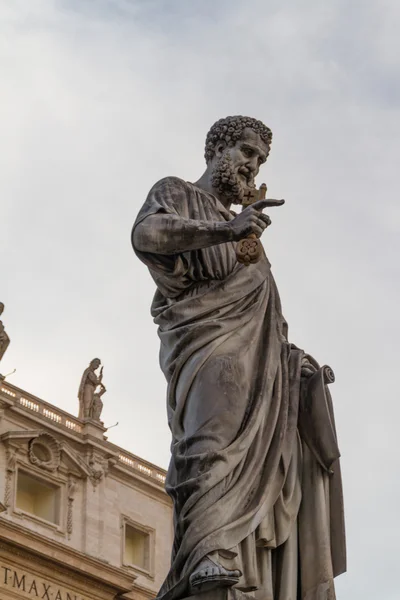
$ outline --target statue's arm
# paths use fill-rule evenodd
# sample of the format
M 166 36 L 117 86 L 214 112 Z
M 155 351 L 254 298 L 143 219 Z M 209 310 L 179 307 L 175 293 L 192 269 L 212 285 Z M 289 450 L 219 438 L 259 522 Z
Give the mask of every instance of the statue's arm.
M 177 215 L 157 213 L 147 216 L 144 220 L 137 224 L 132 233 L 132 243 L 135 249 L 141 252 L 169 255 L 182 253 L 228 242 L 235 239 L 234 230 L 230 222 L 207 221 L 195 220 L 182 218 Z
M 98 379 L 95 373 L 93 372 L 89 372 L 87 376 L 86 382 L 88 379 L 93 385 L 97 385 L 98 381 Z
M 1 359 L 8 347 L 10 343 L 10 339 L 6 332 L 5 332 L 3 327 L 3 331 L 0 334 L 0 359 Z

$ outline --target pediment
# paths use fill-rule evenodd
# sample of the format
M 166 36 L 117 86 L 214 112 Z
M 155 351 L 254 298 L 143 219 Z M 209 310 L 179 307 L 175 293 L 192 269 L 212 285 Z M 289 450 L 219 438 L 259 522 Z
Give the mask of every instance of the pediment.
M 69 472 L 72 471 L 76 476 L 92 477 L 92 470 L 81 456 L 65 442 L 58 441 L 56 437 L 44 430 L 17 430 L 15 431 L 9 431 L 1 435 L 0 440 L 6 447 L 8 451 L 12 450 L 14 455 L 26 455 L 29 462 L 42 469 L 49 471 L 64 470 Z
M 61 445 L 62 459 L 70 468 L 74 468 L 78 470 L 81 474 L 87 477 L 91 476 L 91 471 L 90 467 L 86 464 L 84 460 L 79 454 L 79 453 L 72 449 L 67 443 L 63 442 Z

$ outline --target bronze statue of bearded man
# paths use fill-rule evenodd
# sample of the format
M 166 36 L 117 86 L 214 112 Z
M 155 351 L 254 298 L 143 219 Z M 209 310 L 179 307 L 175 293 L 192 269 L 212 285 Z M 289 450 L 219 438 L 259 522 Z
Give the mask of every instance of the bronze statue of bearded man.
M 242 204 L 247 193 L 255 189 L 255 180 L 270 151 L 272 134 L 269 128 L 253 118 L 234 116 L 217 121 L 207 135 L 205 152 L 206 170 L 194 184 L 173 176 L 161 180 L 152 187 L 132 229 L 132 244 L 137 255 L 148 267 L 157 287 L 151 310 L 161 340 L 160 363 L 168 383 L 167 400 L 168 421 L 172 433 L 171 458 L 165 487 L 174 504 L 174 540 L 171 567 L 157 598 L 171 600 L 223 587 L 233 587 L 263 600 L 332 600 L 335 596 L 333 578 L 346 569 L 343 509 L 339 460 L 327 370 L 321 369 L 314 359 L 288 341 L 286 323 L 282 314 L 280 298 L 265 251 L 257 262 L 248 266 L 237 261 L 236 247 L 239 241 L 250 236 L 262 237 L 272 220 L 261 211 L 268 206 L 280 206 L 284 201 L 259 199 L 236 214 L 230 207 Z

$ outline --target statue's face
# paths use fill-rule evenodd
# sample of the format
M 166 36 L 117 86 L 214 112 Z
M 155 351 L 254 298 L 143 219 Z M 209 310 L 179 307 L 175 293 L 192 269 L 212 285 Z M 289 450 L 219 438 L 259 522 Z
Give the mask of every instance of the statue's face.
M 98 369 L 101 363 L 100 360 L 97 359 L 93 361 L 92 365 L 94 370 Z
M 258 134 L 250 128 L 244 128 L 241 139 L 231 148 L 227 148 L 222 144 L 216 149 L 215 162 L 212 174 L 212 184 L 221 193 L 228 197 L 232 198 L 233 202 L 240 203 L 246 188 L 255 187 L 255 178 L 259 171 L 260 166 L 265 162 L 267 157 L 268 147 Z
M 237 142 L 233 148 L 229 149 L 233 169 L 237 176 L 245 187 L 254 187 L 254 180 L 258 173 L 261 165 L 266 161 L 267 157 L 268 147 L 258 134 L 249 128 L 244 128 L 241 139 Z

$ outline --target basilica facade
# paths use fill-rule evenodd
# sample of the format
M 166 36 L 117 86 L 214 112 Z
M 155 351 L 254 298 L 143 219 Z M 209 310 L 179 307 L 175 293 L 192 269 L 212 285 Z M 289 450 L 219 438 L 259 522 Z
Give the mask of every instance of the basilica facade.
M 165 471 L 108 442 L 103 424 L 98 420 L 77 418 L 2 380 L 0 387 L 0 600 L 34 599 L 51 600 L 148 600 L 155 597 L 168 570 L 173 536 L 171 501 L 164 491 Z

